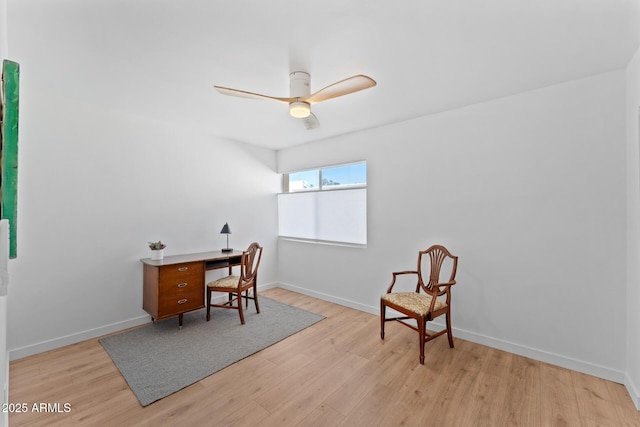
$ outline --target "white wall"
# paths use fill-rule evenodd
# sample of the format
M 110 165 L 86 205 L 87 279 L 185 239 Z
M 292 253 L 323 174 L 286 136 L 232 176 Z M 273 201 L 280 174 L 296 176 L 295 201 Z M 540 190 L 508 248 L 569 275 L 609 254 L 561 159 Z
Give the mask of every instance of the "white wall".
M 379 312 L 379 298 L 390 282 L 391 272 L 415 267 L 418 250 L 440 242 L 460 257 L 458 279 L 454 292 L 453 321 L 456 336 L 622 382 L 625 365 L 625 125 L 625 74 L 620 70 L 401 123 L 289 149 L 278 152 L 279 172 L 359 160 L 368 161 L 368 248 L 362 249 L 280 241 L 278 247 L 279 278 L 287 287 L 375 313 Z
M 640 411 L 640 309 L 640 265 L 638 261 L 640 257 L 640 148 L 639 122 L 640 110 L 640 50 L 638 50 L 630 62 L 626 71 L 627 95 L 627 156 L 627 290 L 627 351 L 626 356 L 627 362 L 625 383 L 636 406 Z
M 7 304 L 8 296 L 0 296 L 0 401 L 3 403 L 8 403 L 8 396 L 9 358 L 7 348 Z M 6 0 L 0 0 L 0 65 L 4 59 L 8 59 L 7 20 L 6 14 L 7 10 Z M 0 427 L 8 426 L 8 413 L 4 413 L 0 412 Z
M 275 152 L 202 135 L 188 128 L 173 127 L 70 100 L 36 83 L 47 70 L 30 68 L 30 57 L 16 52 L 16 60 L 21 63 L 21 101 L 18 206 L 18 258 L 13 262 L 8 341 L 13 359 L 148 321 L 149 317 L 142 309 L 142 265 L 138 259 L 150 256 L 147 241 L 160 239 L 168 245 L 165 255 L 215 250 L 225 246 L 225 236 L 218 233 L 227 220 L 232 228 L 231 246 L 241 249 L 256 239 L 265 247 L 261 270 L 261 284 L 265 285 L 276 280 L 276 246 L 277 208 L 275 194 L 280 187 L 280 179 L 275 172 Z

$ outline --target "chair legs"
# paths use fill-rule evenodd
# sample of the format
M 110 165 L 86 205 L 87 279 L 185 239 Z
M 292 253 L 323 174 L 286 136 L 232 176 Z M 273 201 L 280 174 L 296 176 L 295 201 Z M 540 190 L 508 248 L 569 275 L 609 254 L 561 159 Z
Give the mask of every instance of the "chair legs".
M 246 303 L 246 307 L 248 310 L 249 299 L 253 299 L 257 313 L 260 313 L 260 310 L 258 300 L 258 295 L 256 286 L 254 284 L 253 289 L 253 297 L 249 297 L 248 288 L 245 292 L 244 296 Z M 238 297 L 238 308 L 241 322 L 244 326 L 245 323 L 242 305 L 242 293 Z
M 449 343 L 450 348 L 454 348 L 454 345 L 452 333 L 451 322 L 450 314 L 448 311 L 446 314 L 446 319 L 447 335 Z
M 242 294 L 241 291 L 238 295 L 238 302 L 237 300 L 238 305 L 237 309 L 238 309 L 241 322 L 242 326 L 243 324 L 244 326 L 245 322 L 243 311 L 242 300 Z
M 248 303 L 249 299 L 253 299 L 257 313 L 260 313 L 260 309 L 258 299 L 257 289 L 254 285 L 253 290 L 253 297 L 250 297 L 247 289 L 244 293 L 244 296 L 241 292 L 238 296 L 234 293 L 228 293 L 228 300 L 225 304 L 215 305 L 211 305 L 212 296 L 212 292 L 207 288 L 206 305 L 207 307 L 206 320 L 210 322 L 211 314 L 211 307 L 232 308 L 238 310 L 241 324 L 245 325 L 244 313 L 242 299 L 246 299 L 246 307 L 248 310 Z M 237 306 L 233 304 L 234 297 L 237 297 Z
M 386 308 L 385 304 L 381 301 L 380 308 L 380 317 L 381 325 L 380 333 L 381 339 L 385 340 L 384 339 L 385 333 L 385 327 L 386 319 L 385 321 L 386 315 Z
M 419 359 L 421 365 L 424 365 L 425 353 L 424 355 L 425 350 L 426 334 L 426 318 L 419 318 L 418 321 L 419 344 L 420 348 L 420 355 Z
M 255 284 L 253 287 L 253 296 L 256 309 L 257 313 L 260 313 L 260 310 L 258 300 L 257 286 Z
M 381 300 L 380 307 L 380 336 L 383 341 L 385 337 L 385 322 L 396 320 L 400 323 L 418 332 L 419 336 L 419 346 L 420 354 L 419 358 L 420 364 L 424 365 L 425 361 L 425 347 L 426 343 L 442 335 L 447 334 L 448 341 L 450 348 L 454 348 L 450 313 L 446 311 L 446 329 L 432 334 L 427 334 L 427 322 L 432 319 L 428 317 L 413 316 L 386 318 L 386 305 Z M 417 323 L 417 327 L 407 323 L 404 321 L 409 319 L 415 319 Z

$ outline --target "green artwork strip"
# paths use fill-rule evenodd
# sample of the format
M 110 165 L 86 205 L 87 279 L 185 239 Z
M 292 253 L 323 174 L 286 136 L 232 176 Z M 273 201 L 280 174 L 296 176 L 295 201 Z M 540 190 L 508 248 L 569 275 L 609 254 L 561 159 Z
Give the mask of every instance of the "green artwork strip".
M 0 189 L 1 193 L 0 218 L 9 220 L 10 229 L 9 258 L 16 258 L 17 254 L 17 189 L 18 167 L 18 124 L 19 102 L 19 64 L 8 60 L 4 60 L 2 74 L 4 104 L 2 110 L 1 160 L 0 158 L 1 180 Z

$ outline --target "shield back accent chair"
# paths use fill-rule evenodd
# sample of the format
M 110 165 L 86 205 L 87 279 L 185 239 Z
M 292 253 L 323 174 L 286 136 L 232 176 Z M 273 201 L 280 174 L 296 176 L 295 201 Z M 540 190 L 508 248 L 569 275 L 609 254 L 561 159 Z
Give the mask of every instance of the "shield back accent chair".
M 381 298 L 380 304 L 381 328 L 381 340 L 385 335 L 385 323 L 389 321 L 396 321 L 418 332 L 419 336 L 420 356 L 420 363 L 424 364 L 424 351 L 425 343 L 446 333 L 448 337 L 449 345 L 452 349 L 454 345 L 451 329 L 451 287 L 456 283 L 455 278 L 457 267 L 458 257 L 451 254 L 444 246 L 434 245 L 423 251 L 419 251 L 418 258 L 417 270 L 393 272 L 393 279 L 385 294 Z M 416 277 L 415 291 L 407 292 L 393 291 L 399 276 L 411 275 Z M 427 333 L 426 323 L 442 315 L 446 315 L 446 329 L 433 333 Z M 403 315 L 386 319 L 386 310 L 387 306 Z M 445 275 L 449 270 L 450 274 L 447 281 L 440 281 L 441 272 Z M 417 323 L 417 327 L 404 321 L 414 319 Z M 423 269 L 423 265 L 429 265 L 428 277 Z
M 207 309 L 206 320 L 209 321 L 211 316 L 211 307 L 214 307 L 239 310 L 241 324 L 245 325 L 242 303 L 242 298 L 245 298 L 247 309 L 249 300 L 250 299 L 254 301 L 257 313 L 260 313 L 257 289 L 257 275 L 263 249 L 258 243 L 254 242 L 249 246 L 247 250 L 243 251 L 240 268 L 240 276 L 231 275 L 218 279 L 207 284 Z M 211 304 L 212 292 L 220 292 L 228 294 L 228 301 L 220 304 Z

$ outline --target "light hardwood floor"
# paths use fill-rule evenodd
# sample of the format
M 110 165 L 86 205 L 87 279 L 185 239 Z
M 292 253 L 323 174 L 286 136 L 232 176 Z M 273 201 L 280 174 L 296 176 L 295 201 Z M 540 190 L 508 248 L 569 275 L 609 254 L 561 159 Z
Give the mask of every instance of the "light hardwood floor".
M 97 339 L 10 362 L 10 403 L 27 403 L 29 411 L 25 413 L 10 413 L 10 426 L 134 426 L 139 425 L 168 426 L 341 426 L 640 426 L 640 414 L 621 385 L 455 338 L 455 349 L 449 349 L 446 337 L 427 343 L 425 366 L 418 364 L 418 334 L 401 325 L 389 323 L 384 342 L 379 338 L 379 317 L 281 289 L 266 290 L 262 295 L 324 315 L 327 319 L 147 407 L 142 407 Z M 32 405 L 39 402 L 71 404 L 70 413 L 31 412 Z

